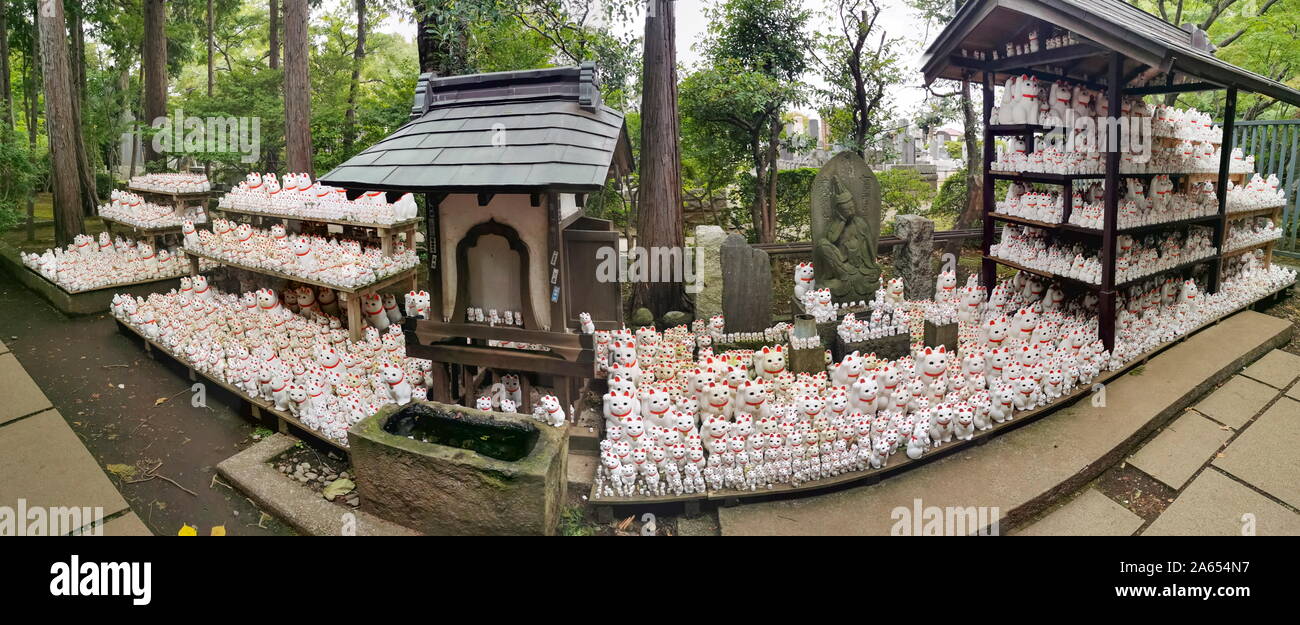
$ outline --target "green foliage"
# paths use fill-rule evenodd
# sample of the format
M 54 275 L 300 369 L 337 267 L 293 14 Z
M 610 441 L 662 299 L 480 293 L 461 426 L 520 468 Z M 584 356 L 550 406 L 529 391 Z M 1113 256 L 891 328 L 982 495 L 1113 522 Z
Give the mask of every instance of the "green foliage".
M 583 508 L 576 506 L 566 506 L 562 511 L 558 531 L 561 536 L 594 536 L 600 527 L 586 519 Z
M 893 168 L 875 173 L 881 189 L 882 210 L 898 214 L 917 214 L 935 197 L 935 190 L 927 183 L 916 170 L 905 168 Z
M 941 184 L 938 192 L 932 204 L 929 214 L 933 216 L 946 216 L 955 220 L 966 209 L 968 201 L 968 188 L 966 182 L 966 170 L 962 168 L 952 172 Z
M 778 241 L 801 241 L 810 239 L 811 211 L 810 202 L 812 183 L 819 170 L 818 168 L 798 168 L 779 171 L 777 182 L 776 221 L 777 228 L 776 237 Z M 742 172 L 737 177 L 729 205 L 728 216 L 731 228 L 742 230 L 750 242 L 757 242 L 757 233 L 749 224 L 749 207 L 755 194 L 755 178 L 751 172 Z
M 893 113 L 893 92 L 904 83 L 912 71 L 902 59 L 904 38 L 891 36 L 875 23 L 881 10 L 873 0 L 827 0 L 828 8 L 826 18 L 832 28 L 818 34 L 816 42 L 816 58 L 825 87 L 818 89 L 822 117 L 825 121 L 833 142 L 860 153 L 880 149 Z
M 19 136 L 10 133 L 8 129 L 0 129 L 0 180 L 5 183 L 0 185 L 0 232 L 4 232 L 20 222 L 24 215 L 23 208 L 39 179 L 38 168 L 42 165 L 40 157 L 30 152 L 25 142 L 19 141 Z

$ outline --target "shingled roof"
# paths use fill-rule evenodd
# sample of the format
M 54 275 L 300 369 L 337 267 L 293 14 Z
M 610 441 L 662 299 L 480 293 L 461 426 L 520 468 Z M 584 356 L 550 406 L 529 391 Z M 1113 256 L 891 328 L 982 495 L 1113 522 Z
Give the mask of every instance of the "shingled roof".
M 1300 105 L 1300 92 L 1286 85 L 1223 61 L 1193 42 L 1193 33 L 1120 0 L 969 0 L 926 51 L 922 67 L 927 83 L 939 78 L 959 79 L 964 71 L 971 70 L 975 64 L 953 62 L 962 49 L 1000 49 L 1004 42 L 1020 38 L 1039 20 L 1068 30 L 1098 44 L 1097 53 L 1113 49 L 1126 57 L 1124 76 L 1134 75 L 1147 67 L 1183 74 L 1187 78 L 1224 87 L 1234 87 Z M 1106 62 L 1103 55 L 1088 56 L 1085 52 L 1070 58 L 1051 59 L 1051 65 L 1068 64 L 1070 75 L 1096 79 L 1105 74 Z M 995 81 L 1006 76 L 995 68 L 1004 65 L 1008 67 L 1021 56 L 1001 63 L 992 63 Z M 982 73 L 976 70 L 973 79 L 982 79 Z
M 609 176 L 631 170 L 632 156 L 622 113 L 602 104 L 594 79 L 594 64 L 580 66 L 438 78 L 423 74 L 417 87 L 411 122 L 320 178 L 324 184 L 355 189 L 425 192 L 534 192 L 545 190 L 580 192 L 601 189 Z

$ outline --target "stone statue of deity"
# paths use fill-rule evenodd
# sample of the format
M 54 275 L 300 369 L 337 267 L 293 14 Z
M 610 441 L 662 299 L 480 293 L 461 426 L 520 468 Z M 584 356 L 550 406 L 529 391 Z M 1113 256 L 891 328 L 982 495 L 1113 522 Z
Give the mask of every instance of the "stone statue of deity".
M 812 249 L 817 287 L 829 288 L 835 302 L 870 301 L 879 285 L 880 269 L 876 256 L 880 227 L 881 204 L 879 183 L 867 164 L 856 152 L 846 151 L 837 155 L 824 165 L 814 180 L 811 193 Z

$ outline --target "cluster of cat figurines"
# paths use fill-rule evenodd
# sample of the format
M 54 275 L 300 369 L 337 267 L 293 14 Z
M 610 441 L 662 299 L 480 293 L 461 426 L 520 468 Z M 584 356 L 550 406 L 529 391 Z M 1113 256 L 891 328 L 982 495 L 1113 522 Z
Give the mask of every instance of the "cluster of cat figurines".
M 315 182 L 305 173 L 286 173 L 282 181 L 273 173 L 259 174 L 250 172 L 245 179 L 219 200 L 218 207 L 245 212 L 262 213 L 286 216 L 294 218 L 382 225 L 390 225 L 415 219 L 419 211 L 412 193 L 405 193 L 393 202 L 389 203 L 387 193 L 380 191 L 367 192 L 351 200 L 345 189 L 332 187 Z
M 216 379 L 297 419 L 302 425 L 346 446 L 348 428 L 387 404 L 403 404 L 427 398 L 432 372 L 431 361 L 407 357 L 405 339 L 398 324 L 391 324 L 385 332 L 368 326 L 360 341 L 351 341 L 336 317 L 325 313 L 315 304 L 305 304 L 310 286 L 296 292 L 297 313 L 285 306 L 281 297 L 270 288 L 239 294 L 218 292 L 201 274 L 184 280 L 181 289 L 142 298 L 124 294 L 114 295 L 110 313 L 203 375 Z

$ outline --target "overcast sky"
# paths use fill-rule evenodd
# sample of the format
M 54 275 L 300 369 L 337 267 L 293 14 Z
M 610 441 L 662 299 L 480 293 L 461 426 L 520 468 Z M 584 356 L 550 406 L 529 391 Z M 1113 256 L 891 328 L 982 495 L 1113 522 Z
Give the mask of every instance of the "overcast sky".
M 902 56 L 907 70 L 908 81 L 903 87 L 890 93 L 895 99 L 895 109 L 900 116 L 907 117 L 909 112 L 915 111 L 924 99 L 925 93 L 920 87 L 919 60 L 925 45 L 936 33 L 936 28 L 926 33 L 925 26 L 903 0 L 879 0 L 884 12 L 876 26 L 885 28 L 890 35 L 906 38 L 906 53 Z M 708 25 L 703 11 L 709 0 L 677 0 L 677 51 L 679 63 L 689 68 L 698 63 L 701 57 L 693 46 L 704 37 Z M 391 18 L 381 30 L 399 33 L 411 39 L 415 33 L 415 23 Z M 827 29 L 829 25 L 820 14 L 831 0 L 803 0 L 804 5 L 819 15 L 814 20 L 813 29 Z M 639 18 L 625 28 L 640 30 L 643 24 Z M 815 85 L 820 82 L 817 76 L 808 76 L 808 82 Z

